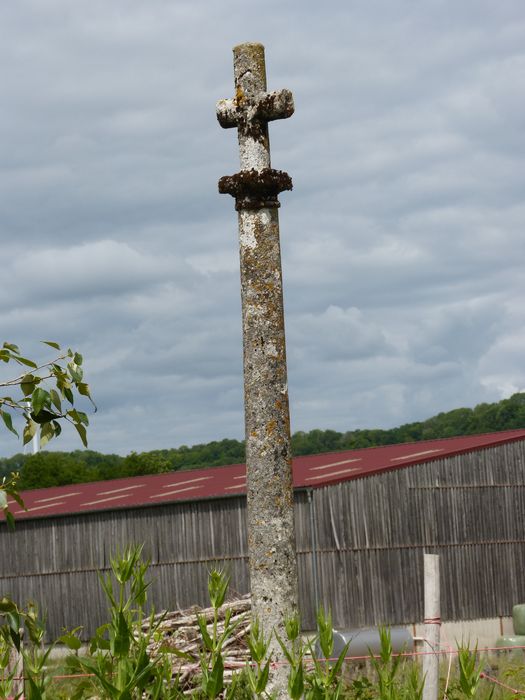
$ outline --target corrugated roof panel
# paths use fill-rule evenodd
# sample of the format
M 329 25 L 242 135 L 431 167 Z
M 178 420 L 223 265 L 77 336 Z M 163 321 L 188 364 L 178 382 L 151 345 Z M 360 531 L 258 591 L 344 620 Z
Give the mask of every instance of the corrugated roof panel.
M 22 511 L 15 502 L 10 501 L 10 505 L 16 518 L 38 518 L 102 510 L 148 506 L 182 500 L 199 500 L 212 497 L 239 495 L 246 494 L 246 471 L 244 463 L 229 466 L 134 477 L 27 491 L 22 493 L 27 509 Z M 505 443 L 525 439 L 525 429 L 444 439 L 298 457 L 293 460 L 294 488 L 317 488 L 325 485 L 391 470 Z

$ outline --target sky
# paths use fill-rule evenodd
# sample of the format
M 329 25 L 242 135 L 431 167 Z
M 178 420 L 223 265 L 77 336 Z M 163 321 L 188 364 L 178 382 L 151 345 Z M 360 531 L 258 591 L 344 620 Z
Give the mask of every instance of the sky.
M 233 96 L 232 47 L 248 40 L 265 44 L 269 90 L 288 88 L 294 93 L 295 115 L 270 125 L 272 165 L 291 174 L 295 189 L 279 196 L 292 430 L 392 427 L 459 407 L 499 400 L 525 388 L 524 272 L 525 246 L 525 6 L 522 0 L 332 0 L 326 2 L 211 0 L 19 0 L 0 4 L 0 219 L 2 251 L 0 323 L 2 340 L 17 343 L 28 356 L 44 361 L 52 355 L 39 340 L 54 340 L 83 352 L 86 377 L 99 410 L 91 418 L 88 447 L 103 452 L 129 453 L 243 436 L 242 345 L 237 220 L 233 199 L 217 193 L 218 178 L 239 171 L 236 131 L 220 129 L 214 113 L 217 99 Z M 82 446 L 72 429 L 48 447 L 67 451 Z M 0 454 L 20 452 L 21 443 L 5 431 L 0 434 Z

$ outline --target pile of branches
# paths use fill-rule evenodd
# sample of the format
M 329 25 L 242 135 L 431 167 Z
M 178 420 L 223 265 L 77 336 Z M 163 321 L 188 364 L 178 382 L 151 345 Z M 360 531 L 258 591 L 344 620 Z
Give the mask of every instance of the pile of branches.
M 156 640 L 152 641 L 148 649 L 150 658 L 155 658 L 159 653 L 168 654 L 171 660 L 173 677 L 177 677 L 182 690 L 194 688 L 201 671 L 200 658 L 205 649 L 197 617 L 206 620 L 208 632 L 211 636 L 215 611 L 213 607 L 205 608 L 194 606 L 189 609 L 162 613 L 153 618 L 157 629 Z M 224 679 L 226 684 L 236 670 L 243 669 L 250 658 L 247 640 L 250 631 L 251 613 L 251 601 L 249 594 L 239 599 L 224 603 L 218 610 L 217 634 L 223 634 L 227 611 L 231 611 L 230 624 L 235 626 L 233 634 L 226 639 L 223 645 Z M 143 625 L 144 632 L 148 629 L 150 621 Z

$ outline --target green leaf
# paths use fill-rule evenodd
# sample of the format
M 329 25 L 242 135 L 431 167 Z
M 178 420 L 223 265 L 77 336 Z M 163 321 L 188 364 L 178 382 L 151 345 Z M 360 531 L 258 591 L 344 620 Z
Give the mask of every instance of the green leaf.
M 17 345 L 6 342 L 3 343 L 3 348 L 4 348 L 14 353 L 19 354 L 20 352 L 19 348 Z
M 77 423 L 81 423 L 82 422 L 80 419 L 79 414 L 75 408 L 68 410 L 66 413 L 73 421 Z
M 27 358 L 21 357 L 22 356 L 18 356 L 14 358 L 18 363 L 32 368 L 35 369 L 37 368 L 37 364 L 33 361 Z
M 51 389 L 49 393 L 50 399 L 52 403 L 58 411 L 60 414 L 62 411 L 61 401 L 57 391 L 53 389 Z
M 130 644 L 132 633 L 127 623 L 126 618 L 122 610 L 119 610 L 117 614 L 117 621 L 115 637 L 113 641 L 113 653 L 117 656 L 126 656 L 130 648 Z
M 78 366 L 75 362 L 71 361 L 73 362 L 68 363 L 67 367 L 70 375 L 74 382 L 77 383 L 81 382 L 83 377 L 83 373 L 82 368 Z
M 11 598 L 4 596 L 0 601 L 0 613 L 2 614 L 13 613 L 17 611 L 17 606 Z
M 225 572 L 218 569 L 212 569 L 208 578 L 208 591 L 211 604 L 213 608 L 218 609 L 223 605 L 230 581 L 230 577 Z
M 31 441 L 31 440 L 35 434 L 37 429 L 37 425 L 34 421 L 30 419 L 26 425 L 23 432 L 23 443 L 24 445 Z
M 268 682 L 270 666 L 270 661 L 269 659 L 263 668 L 262 668 L 261 672 L 257 681 L 256 689 L 256 693 L 262 694 L 266 688 Z
M 78 423 L 74 423 L 74 427 L 75 427 L 79 435 L 84 446 L 85 447 L 87 448 L 88 444 L 87 439 L 87 435 L 85 427 L 82 424 Z
M 180 651 L 177 647 L 173 647 L 169 642 L 163 642 L 157 647 L 157 651 L 161 653 L 168 653 L 177 657 L 190 661 L 194 661 L 194 657 L 190 654 L 186 652 Z
M 59 417 L 57 414 L 51 412 L 45 409 L 42 409 L 39 414 L 31 413 L 30 416 L 37 424 L 42 425 L 50 422 Z
M 219 654 L 216 659 L 212 669 L 208 677 L 206 687 L 206 693 L 209 698 L 216 698 L 223 689 L 224 685 L 223 680 L 224 668 L 222 656 Z
M 348 649 L 352 640 L 350 640 L 345 646 L 339 655 L 337 661 L 330 671 L 330 681 L 332 682 L 336 677 L 339 673 L 345 660 L 347 655 Z M 402 659 L 399 655 L 397 658 Z
M 72 650 L 77 650 L 81 648 L 82 644 L 79 638 L 75 634 L 68 632 L 61 636 L 57 641 L 63 644 Z
M 77 389 L 79 393 L 79 394 L 83 395 L 89 398 L 91 398 L 89 387 L 87 383 L 83 383 L 81 382 L 77 384 Z
M 22 509 L 27 510 L 24 502 L 19 493 L 14 489 L 10 489 L 8 492 L 9 494 L 16 502 Z
M 292 655 L 283 641 L 277 632 L 275 632 L 275 635 L 278 642 L 281 647 L 282 650 L 289 663 L 293 666 L 294 662 L 293 656 Z
M 12 530 L 16 529 L 15 528 L 15 519 L 11 511 L 7 510 L 6 509 L 5 514 L 5 515 L 8 527 Z
M 304 673 L 302 659 L 296 667 L 292 668 L 289 678 L 288 685 L 289 694 L 292 700 L 299 700 L 302 696 L 304 692 Z
M 205 617 L 197 614 L 197 621 L 201 635 L 205 645 L 208 650 L 213 650 L 213 642 L 207 630 L 207 626 Z
M 80 422 L 86 426 L 90 425 L 89 424 L 89 420 L 85 412 L 79 411 L 77 411 L 78 417 Z
M 40 341 L 43 343 L 55 349 L 60 351 L 60 349 L 61 349 L 59 344 L 53 341 Z
M 13 433 L 17 436 L 18 436 L 18 432 L 16 430 L 13 426 L 12 422 L 12 418 L 11 414 L 6 411 L 2 410 L 0 410 L 0 414 L 7 429 Z
M 0 509 L 5 509 L 8 507 L 7 496 L 7 492 L 4 490 L 0 490 Z
M 32 395 L 31 401 L 34 415 L 38 415 L 43 407 L 50 404 L 50 397 L 49 393 L 45 390 L 39 387 L 40 388 L 36 388 Z
M 76 352 L 75 351 L 74 358 L 73 357 L 74 361 L 77 365 L 82 365 L 83 359 L 82 355 L 80 353 Z
M 54 437 L 55 431 L 53 426 L 53 422 L 47 422 L 42 425 L 41 429 L 40 438 L 40 446 L 43 447 Z
M 39 378 L 32 374 L 26 374 L 21 381 L 21 389 L 24 395 L 24 396 L 28 396 L 32 394 L 34 390 L 36 385 L 40 382 L 40 378 Z

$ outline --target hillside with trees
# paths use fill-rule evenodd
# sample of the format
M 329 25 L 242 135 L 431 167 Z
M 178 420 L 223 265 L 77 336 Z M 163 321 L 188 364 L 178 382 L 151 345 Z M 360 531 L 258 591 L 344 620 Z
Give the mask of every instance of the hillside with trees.
M 181 470 L 185 470 L 238 463 L 244 461 L 244 442 L 231 439 L 225 439 L 204 444 L 138 453 L 133 452 L 125 457 L 113 454 L 103 454 L 90 450 L 78 450 L 71 452 L 41 452 L 35 455 L 16 454 L 12 457 L 0 459 L 0 476 L 20 471 L 19 489 L 29 489 Z M 525 393 L 517 393 L 507 399 L 491 404 L 484 403 L 472 408 L 460 408 L 439 414 L 424 421 L 409 423 L 393 429 L 369 429 L 353 430 L 342 433 L 334 430 L 315 429 L 308 432 L 296 432 L 292 437 L 293 454 L 303 455 L 465 435 L 525 428 Z

